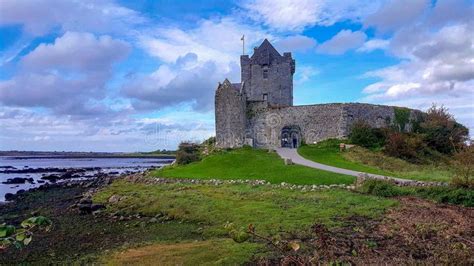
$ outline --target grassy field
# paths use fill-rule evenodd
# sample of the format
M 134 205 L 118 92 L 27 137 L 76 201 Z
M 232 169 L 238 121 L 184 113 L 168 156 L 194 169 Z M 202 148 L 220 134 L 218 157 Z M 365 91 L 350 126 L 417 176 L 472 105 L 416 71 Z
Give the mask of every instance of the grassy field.
M 184 178 L 205 179 L 249 179 L 253 180 L 257 179 L 264 180 L 274 183 L 279 183 L 284 182 L 296 184 L 349 184 L 354 181 L 354 177 L 319 170 L 297 165 L 285 165 L 282 159 L 274 152 L 270 153 L 266 150 L 246 148 L 242 148 L 228 151 L 224 151 L 208 156 L 201 161 L 182 166 L 173 166 L 158 170 L 152 173 L 153 176 Z
M 299 148 L 298 153 L 307 159 L 324 164 L 357 171 L 390 176 L 408 179 L 424 181 L 450 181 L 453 174 L 451 170 L 446 167 L 431 165 L 419 165 L 410 163 L 403 160 L 387 156 L 378 151 L 372 151 L 359 147 L 355 147 L 347 151 L 339 152 L 339 144 L 342 140 L 329 140 L 313 145 L 306 145 Z
M 230 240 L 224 226 L 229 221 L 237 226 L 245 228 L 252 223 L 260 234 L 268 236 L 293 236 L 304 237 L 316 222 L 332 227 L 342 226 L 345 217 L 360 216 L 373 218 L 381 216 L 387 208 L 397 205 L 396 200 L 354 193 L 340 189 L 306 192 L 284 189 L 274 189 L 268 186 L 230 185 L 217 186 L 182 184 L 148 185 L 117 181 L 94 196 L 94 201 L 106 203 L 112 195 L 126 196 L 125 199 L 108 206 L 107 212 L 119 212 L 123 215 L 139 213 L 146 216 L 154 217 L 158 215 L 166 221 L 199 225 L 198 232 L 203 238 L 195 243 L 184 239 L 173 241 L 159 242 L 139 248 L 116 253 L 106 256 L 105 260 L 121 264 L 129 262 L 149 262 L 162 263 L 171 262 L 173 256 L 178 254 L 184 264 L 218 262 L 225 264 L 233 264 L 249 261 L 252 256 L 265 252 L 264 245 L 253 243 L 237 244 Z M 220 261 L 226 258 L 232 261 Z

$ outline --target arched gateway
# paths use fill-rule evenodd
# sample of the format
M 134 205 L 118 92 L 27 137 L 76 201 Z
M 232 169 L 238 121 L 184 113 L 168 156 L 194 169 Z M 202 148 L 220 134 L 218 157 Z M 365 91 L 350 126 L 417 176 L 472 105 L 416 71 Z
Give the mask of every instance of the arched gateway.
M 292 148 L 296 148 L 300 146 L 301 140 L 301 131 L 299 127 L 300 126 L 286 126 L 282 128 L 280 137 L 281 143 L 281 147 Z

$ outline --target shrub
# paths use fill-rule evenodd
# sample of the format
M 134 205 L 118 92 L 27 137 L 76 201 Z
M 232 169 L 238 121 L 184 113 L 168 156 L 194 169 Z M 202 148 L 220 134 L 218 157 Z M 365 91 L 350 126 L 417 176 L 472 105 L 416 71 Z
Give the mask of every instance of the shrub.
M 388 134 L 388 135 L 384 150 L 385 153 L 390 156 L 399 158 L 413 162 L 420 162 L 420 157 L 424 151 L 426 146 L 423 142 L 422 136 L 418 135 L 411 135 L 404 133 L 396 132 L 392 132 Z
M 471 144 L 462 149 L 462 150 L 454 155 L 454 163 L 455 175 L 452 180 L 452 184 L 457 187 L 474 188 L 474 146 L 471 142 Z
M 359 189 L 359 191 L 363 193 L 370 194 L 382 197 L 388 197 L 401 196 L 407 194 L 404 192 L 398 187 L 393 184 L 386 181 L 377 180 L 371 179 L 365 181 Z
M 178 150 L 176 154 L 176 163 L 181 165 L 188 164 L 192 162 L 199 161 L 200 159 L 200 147 L 198 144 L 190 142 L 183 142 L 179 144 Z
M 427 145 L 433 149 L 445 154 L 451 154 L 463 148 L 468 138 L 468 129 L 462 125 L 456 122 L 452 115 L 448 111 L 444 106 L 438 107 L 434 104 L 427 112 L 427 114 L 424 120 L 420 125 L 419 131 L 424 135 L 424 138 Z
M 400 187 L 390 182 L 379 180 L 366 180 L 359 189 L 360 192 L 383 197 L 408 196 L 416 196 L 433 200 L 437 202 L 450 204 L 461 205 L 468 207 L 474 207 L 474 190 L 466 188 L 458 188 L 450 186 L 426 187 Z
M 352 127 L 349 137 L 350 142 L 367 148 L 374 148 L 383 146 L 385 141 L 385 134 L 382 129 L 372 128 L 370 125 L 363 121 L 356 121 Z

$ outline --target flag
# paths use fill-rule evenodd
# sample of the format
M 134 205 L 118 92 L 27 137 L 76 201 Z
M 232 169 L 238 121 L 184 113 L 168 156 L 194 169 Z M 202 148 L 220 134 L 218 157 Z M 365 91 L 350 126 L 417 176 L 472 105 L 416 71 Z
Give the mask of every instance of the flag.
M 245 36 L 244 34 L 241 39 L 241 41 L 243 41 Z

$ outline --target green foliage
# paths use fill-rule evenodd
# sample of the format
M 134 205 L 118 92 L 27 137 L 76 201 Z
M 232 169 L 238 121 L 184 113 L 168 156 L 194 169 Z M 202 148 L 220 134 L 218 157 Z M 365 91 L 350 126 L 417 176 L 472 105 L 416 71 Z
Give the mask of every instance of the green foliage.
M 398 107 L 394 107 L 394 122 L 396 127 L 399 132 L 404 132 L 406 128 L 406 126 L 409 122 L 410 114 L 411 113 L 410 109 L 406 108 Z
M 426 149 L 426 145 L 423 141 L 423 139 L 420 135 L 403 133 L 397 132 L 390 132 L 388 136 L 384 151 L 387 155 L 406 160 L 412 162 L 421 162 L 423 156 Z
M 200 160 L 200 147 L 198 144 L 189 142 L 183 142 L 179 144 L 178 150 L 176 154 L 176 163 L 180 165 L 183 165 L 191 163 Z
M 274 152 L 270 153 L 265 150 L 246 148 L 227 150 L 214 153 L 206 157 L 201 161 L 182 166 L 168 167 L 152 172 L 152 176 L 182 178 L 205 179 L 234 179 L 265 180 L 274 183 L 279 183 L 284 182 L 296 184 L 350 184 L 356 179 L 353 177 L 329 172 L 298 165 L 285 165 L 282 159 Z
M 459 187 L 470 188 L 474 188 L 474 146 L 472 142 L 471 144 L 465 147 L 459 152 L 454 155 L 454 165 L 456 170 L 455 175 L 452 181 L 452 185 Z
M 354 123 L 352 127 L 349 137 L 350 142 L 367 148 L 375 148 L 383 146 L 385 142 L 385 136 L 383 130 L 376 128 L 372 128 L 370 125 L 363 121 L 359 121 Z
M 434 104 L 427 112 L 427 114 L 424 120 L 420 125 L 419 133 L 423 134 L 424 140 L 429 147 L 444 154 L 451 154 L 463 148 L 468 138 L 468 129 L 462 125 L 456 122 L 452 115 L 448 111 L 444 106 L 438 107 Z
M 13 245 L 18 248 L 21 248 L 27 245 L 31 242 L 33 234 L 33 229 L 37 228 L 49 231 L 52 224 L 51 220 L 43 216 L 35 216 L 37 217 L 32 217 L 25 220 L 21 223 L 21 228 L 17 229 L 14 225 L 0 224 L 0 250 L 4 249 L 11 245 Z
M 408 196 L 416 196 L 436 201 L 442 203 L 461 205 L 468 207 L 474 207 L 474 190 L 466 188 L 458 188 L 450 186 L 422 187 L 399 187 L 390 182 L 378 180 L 366 180 L 359 189 L 360 192 L 383 197 Z

